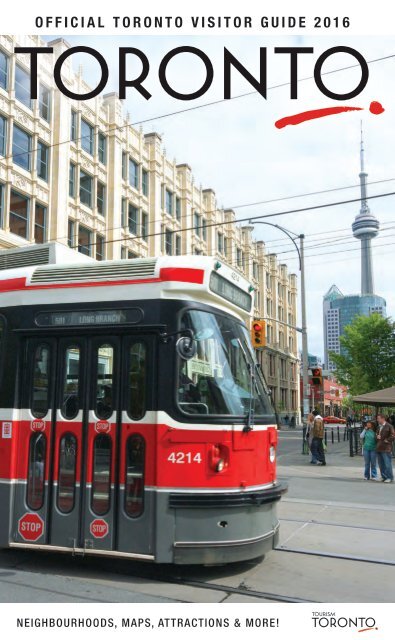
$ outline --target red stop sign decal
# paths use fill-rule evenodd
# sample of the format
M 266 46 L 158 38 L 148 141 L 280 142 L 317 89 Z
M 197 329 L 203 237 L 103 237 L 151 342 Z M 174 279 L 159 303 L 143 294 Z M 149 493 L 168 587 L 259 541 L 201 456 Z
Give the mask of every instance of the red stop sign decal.
M 18 531 L 21 537 L 26 541 L 33 542 L 39 539 L 43 535 L 44 529 L 44 521 L 38 514 L 34 513 L 27 513 L 19 519 L 18 524 Z
M 102 519 L 96 519 L 91 522 L 90 527 L 90 531 L 92 535 L 96 538 L 103 538 L 107 535 L 109 530 L 108 525 L 106 521 Z

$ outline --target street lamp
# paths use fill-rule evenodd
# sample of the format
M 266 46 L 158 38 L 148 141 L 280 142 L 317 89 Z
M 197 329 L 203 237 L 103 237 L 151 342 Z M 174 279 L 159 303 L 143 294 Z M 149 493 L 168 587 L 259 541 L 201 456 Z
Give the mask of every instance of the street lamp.
M 305 275 L 304 260 L 304 234 L 296 234 L 279 225 L 264 221 L 259 221 L 255 220 L 250 220 L 250 224 L 261 224 L 273 227 L 278 229 L 285 233 L 293 243 L 297 251 L 299 259 L 299 268 L 301 276 L 301 314 L 302 325 L 301 329 L 293 327 L 302 334 L 302 355 L 303 365 L 302 369 L 303 387 L 303 416 L 305 419 L 309 411 L 309 398 L 308 393 L 309 389 L 308 380 L 308 351 L 307 330 L 306 307 Z M 296 242 L 297 238 L 299 241 L 299 248 Z

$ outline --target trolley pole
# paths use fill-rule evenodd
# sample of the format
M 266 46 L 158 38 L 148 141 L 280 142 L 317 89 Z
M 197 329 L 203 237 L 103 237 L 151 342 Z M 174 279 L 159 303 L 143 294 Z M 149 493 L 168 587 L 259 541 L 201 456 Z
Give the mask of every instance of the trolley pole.
M 302 331 L 302 354 L 303 366 L 302 370 L 303 384 L 303 417 L 305 421 L 309 412 L 308 380 L 308 350 L 307 329 L 306 306 L 305 270 L 304 259 L 304 234 L 299 234 L 300 248 L 300 263 L 301 285 L 301 309 Z

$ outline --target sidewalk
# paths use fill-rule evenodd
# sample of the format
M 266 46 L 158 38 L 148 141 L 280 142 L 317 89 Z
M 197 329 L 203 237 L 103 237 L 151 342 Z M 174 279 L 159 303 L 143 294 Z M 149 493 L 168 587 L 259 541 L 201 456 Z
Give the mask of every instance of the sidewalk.
M 395 529 L 395 484 L 385 484 L 379 481 L 364 481 L 364 456 L 349 457 L 349 443 L 342 440 L 332 444 L 329 437 L 326 454 L 327 466 L 310 465 L 311 455 L 302 455 L 302 429 L 283 429 L 279 434 L 278 477 L 288 483 L 288 492 L 279 503 L 278 512 L 281 524 L 279 550 L 291 552 L 305 558 L 306 570 L 314 556 L 322 556 L 321 561 L 329 563 L 328 567 L 343 561 L 343 575 L 339 576 L 348 592 L 352 588 L 352 601 L 388 601 L 387 586 L 381 582 L 380 575 L 382 571 L 393 581 L 395 577 L 395 556 L 393 544 Z M 315 576 L 310 576 L 312 583 L 316 582 Z M 333 602 L 338 599 L 333 592 Z M 369 589 L 373 590 L 370 598 Z

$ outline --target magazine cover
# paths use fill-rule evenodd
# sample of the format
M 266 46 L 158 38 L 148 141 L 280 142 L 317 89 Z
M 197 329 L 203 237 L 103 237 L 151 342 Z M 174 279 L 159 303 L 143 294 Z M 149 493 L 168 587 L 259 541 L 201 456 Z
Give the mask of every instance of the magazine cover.
M 393 149 L 395 143 L 393 69 L 395 57 L 391 8 L 379 0 L 372 6 L 351 2 L 186 2 L 148 0 L 143 4 L 69 1 L 64 7 L 45 1 L 3 6 L 0 48 L 0 606 L 5 632 L 13 638 L 74 636 L 80 638 L 193 636 L 285 639 L 298 632 L 305 637 L 357 638 L 360 632 L 381 640 L 390 639 L 394 553 L 395 507 L 393 475 L 395 448 L 394 198 Z

